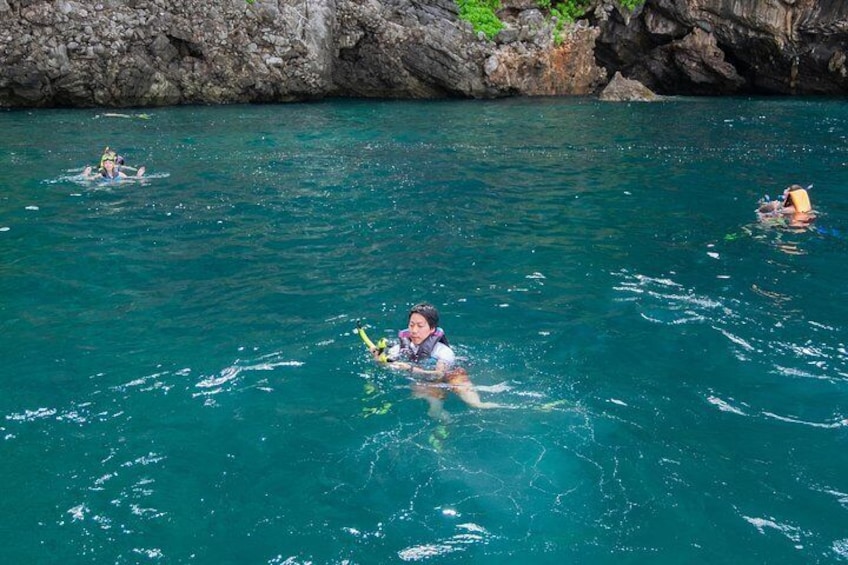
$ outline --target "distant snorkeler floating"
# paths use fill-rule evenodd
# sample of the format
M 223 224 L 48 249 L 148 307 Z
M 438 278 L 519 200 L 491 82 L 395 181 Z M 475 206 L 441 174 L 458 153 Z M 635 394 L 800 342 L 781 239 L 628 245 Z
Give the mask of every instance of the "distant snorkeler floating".
M 767 195 L 759 201 L 756 212 L 759 220 L 763 222 L 778 220 L 790 227 L 807 227 L 815 220 L 816 214 L 812 207 L 808 192 L 813 187 L 809 185 L 806 189 L 799 185 L 793 184 L 786 188 L 778 199 L 771 200 Z
M 92 173 L 92 167 L 86 167 L 81 175 L 89 180 L 96 180 L 100 179 L 112 181 L 130 177 L 123 170 L 135 171 L 134 178 L 139 178 L 143 176 L 145 172 L 145 167 L 140 167 L 137 169 L 127 166 L 123 157 L 107 146 L 102 154 L 97 172 Z
M 377 344 L 369 339 L 361 325 L 357 325 L 356 331 L 376 361 L 391 370 L 406 372 L 413 380 L 413 396 L 429 401 L 428 416 L 441 419 L 445 417 L 443 404 L 447 389 L 454 392 L 468 405 L 475 408 L 498 408 L 503 406 L 495 403 L 482 401 L 465 369 L 454 367 L 456 356 L 449 344 L 444 332 L 439 326 L 439 314 L 436 308 L 430 304 L 422 303 L 412 307 L 408 315 L 408 328 L 398 332 L 398 342 L 390 347 L 385 339 L 379 340 Z
M 106 113 L 95 116 L 95 118 L 105 117 L 116 118 L 125 118 L 129 119 L 134 118 L 148 120 L 146 119 L 151 119 L 151 115 L 144 113 L 131 114 L 119 113 Z

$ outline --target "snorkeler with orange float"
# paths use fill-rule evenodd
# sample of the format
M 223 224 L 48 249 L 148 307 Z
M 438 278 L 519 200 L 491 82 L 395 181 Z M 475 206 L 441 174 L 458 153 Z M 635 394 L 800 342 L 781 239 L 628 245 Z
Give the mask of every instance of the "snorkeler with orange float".
M 774 219 L 785 220 L 790 227 L 808 227 L 815 219 L 815 212 L 812 207 L 808 192 L 812 185 L 806 188 L 794 183 L 785 189 L 779 198 L 771 200 L 767 196 L 760 200 L 757 210 L 757 216 L 760 221 L 768 221 Z

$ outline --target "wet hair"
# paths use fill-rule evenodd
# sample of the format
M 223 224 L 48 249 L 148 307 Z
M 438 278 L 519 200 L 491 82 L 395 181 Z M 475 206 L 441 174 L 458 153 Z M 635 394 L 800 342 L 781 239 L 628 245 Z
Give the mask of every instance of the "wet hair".
M 431 328 L 436 328 L 439 324 L 439 314 L 437 309 L 432 305 L 428 303 L 419 303 L 411 308 L 409 312 L 409 317 L 416 313 L 421 315 L 427 320 L 428 324 Z

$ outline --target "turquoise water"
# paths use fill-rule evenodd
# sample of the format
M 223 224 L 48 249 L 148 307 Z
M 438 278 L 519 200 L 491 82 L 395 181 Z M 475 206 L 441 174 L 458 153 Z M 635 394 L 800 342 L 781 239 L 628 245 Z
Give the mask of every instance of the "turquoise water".
M 848 228 L 848 107 L 841 101 L 789 99 L 689 99 L 646 105 L 545 99 L 483 102 L 330 102 L 297 105 L 176 108 L 149 110 L 149 119 L 105 116 L 93 109 L 0 112 L 0 321 L 2 325 L 0 391 L 1 560 L 7 563 L 805 563 L 848 562 L 848 367 L 845 268 Z M 431 420 L 407 379 L 373 367 L 353 329 L 361 318 L 375 339 L 404 326 L 407 307 L 424 299 L 440 306 L 444 327 L 484 398 L 510 407 L 480 412 L 449 396 L 447 425 Z M 797 232 L 755 224 L 756 199 L 794 182 L 807 186 L 820 215 L 813 229 Z M 74 177 L 106 144 L 119 149 L 130 165 L 147 165 L 148 179 L 103 185 Z

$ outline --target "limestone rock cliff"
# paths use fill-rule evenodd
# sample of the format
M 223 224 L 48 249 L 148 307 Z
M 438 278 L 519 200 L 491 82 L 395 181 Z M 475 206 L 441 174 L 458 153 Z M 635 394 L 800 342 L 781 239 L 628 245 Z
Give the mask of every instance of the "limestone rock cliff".
M 104 106 L 117 107 L 207 103 L 280 102 L 339 96 L 415 98 L 598 94 L 617 71 L 661 94 L 792 93 L 842 94 L 848 90 L 845 45 L 848 32 L 848 3 L 841 0 L 649 0 L 632 14 L 612 0 L 597 0 L 587 18 L 567 27 L 555 42 L 554 20 L 532 0 L 503 0 L 499 15 L 506 27 L 491 41 L 473 31 L 469 24 L 460 20 L 453 0 L 157 0 L 0 0 L 0 107 Z
M 505 0 L 505 15 L 510 31 L 492 42 L 478 36 L 467 22 L 460 21 L 454 0 L 257 0 L 251 4 L 242 0 L 0 0 L 0 106 L 140 106 L 206 103 L 277 102 L 336 96 L 390 97 L 494 97 L 516 95 L 590 94 L 606 81 L 606 73 L 594 63 L 595 29 L 575 30 L 562 45 L 553 45 L 552 25 L 531 2 Z

